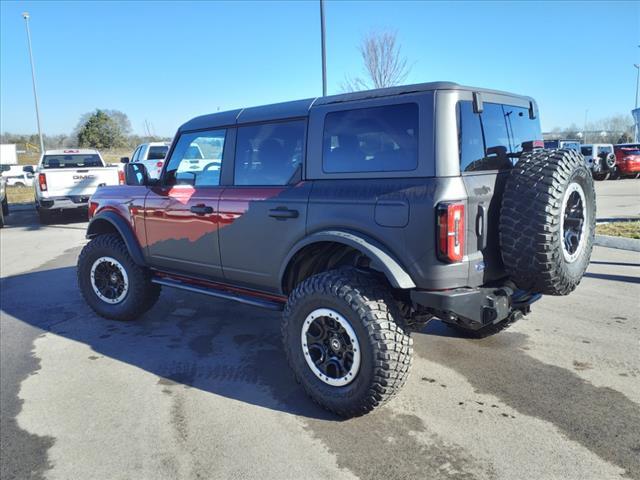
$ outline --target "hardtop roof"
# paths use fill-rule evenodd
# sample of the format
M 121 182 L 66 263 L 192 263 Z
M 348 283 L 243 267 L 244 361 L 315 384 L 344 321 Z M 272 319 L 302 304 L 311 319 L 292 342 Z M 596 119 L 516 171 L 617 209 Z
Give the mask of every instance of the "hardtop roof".
M 453 82 L 440 81 L 434 82 L 406 85 L 338 94 L 322 97 L 318 97 L 221 112 L 199 116 L 192 119 L 185 123 L 179 128 L 179 132 L 212 128 L 238 124 L 277 120 L 307 116 L 311 107 L 373 98 L 384 97 L 414 93 L 439 90 L 468 90 L 476 92 L 489 93 L 534 100 L 529 97 L 501 91 L 473 87 L 463 86 Z

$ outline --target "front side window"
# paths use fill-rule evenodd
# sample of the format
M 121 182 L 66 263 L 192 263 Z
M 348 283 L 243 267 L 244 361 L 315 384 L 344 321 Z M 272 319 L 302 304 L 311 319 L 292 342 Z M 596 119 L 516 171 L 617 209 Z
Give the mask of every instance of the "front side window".
M 218 186 L 220 182 L 220 172 L 226 134 L 226 129 L 186 133 L 181 135 L 170 159 L 165 174 L 165 185 L 179 185 L 183 184 L 197 186 Z
M 76 168 L 99 167 L 103 165 L 99 155 L 95 154 L 74 154 L 72 155 L 44 155 L 42 163 L 42 167 L 46 169 L 49 168 Z
M 582 155 L 587 156 L 591 156 L 592 154 L 592 150 L 593 150 L 591 146 L 582 146 L 580 150 L 581 150 Z
M 304 120 L 289 121 L 248 126 L 238 128 L 236 148 L 234 185 L 253 185 L 264 186 L 288 184 L 301 164 L 303 156 L 306 124 Z
M 323 144 L 323 171 L 327 173 L 390 172 L 416 170 L 418 158 L 418 105 L 413 103 L 404 104 L 340 111 L 328 113 L 325 118 Z

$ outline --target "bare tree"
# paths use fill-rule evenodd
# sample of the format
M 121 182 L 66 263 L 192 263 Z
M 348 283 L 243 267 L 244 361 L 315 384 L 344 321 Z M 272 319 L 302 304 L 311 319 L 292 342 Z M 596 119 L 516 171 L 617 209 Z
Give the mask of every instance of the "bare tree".
M 406 58 L 401 55 L 401 47 L 397 42 L 397 32 L 385 31 L 372 31 L 363 37 L 359 49 L 364 64 L 365 78 L 351 78 L 347 75 L 341 86 L 343 91 L 354 91 L 394 86 L 402 83 L 408 75 L 411 69 Z

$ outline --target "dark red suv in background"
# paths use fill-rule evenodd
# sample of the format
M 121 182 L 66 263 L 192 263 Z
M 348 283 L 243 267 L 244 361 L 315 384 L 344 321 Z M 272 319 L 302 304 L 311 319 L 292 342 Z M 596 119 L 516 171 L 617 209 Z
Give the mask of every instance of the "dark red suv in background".
M 640 178 L 640 144 L 621 144 L 613 146 L 616 157 L 616 165 L 619 171 L 620 176 L 624 176 L 636 178 Z

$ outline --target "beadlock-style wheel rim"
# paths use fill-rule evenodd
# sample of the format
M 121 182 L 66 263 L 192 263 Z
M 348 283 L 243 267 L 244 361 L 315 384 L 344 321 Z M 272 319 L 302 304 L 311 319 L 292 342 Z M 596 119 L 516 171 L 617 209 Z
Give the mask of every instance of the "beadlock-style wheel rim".
M 90 276 L 92 289 L 97 296 L 103 301 L 110 304 L 116 304 L 121 302 L 125 297 L 128 292 L 129 285 L 128 278 L 125 268 L 114 258 L 105 256 L 99 258 L 92 264 Z
M 583 250 L 586 236 L 587 218 L 587 205 L 583 188 L 578 183 L 571 183 L 567 189 L 563 199 L 561 215 L 561 240 L 564 259 L 569 263 L 574 262 Z
M 304 356 L 307 364 L 316 377 L 325 383 L 332 386 L 346 386 L 356 378 L 361 362 L 361 353 L 359 343 L 356 334 L 349 322 L 339 313 L 330 309 L 322 308 L 312 311 L 306 318 L 301 329 L 301 343 Z

